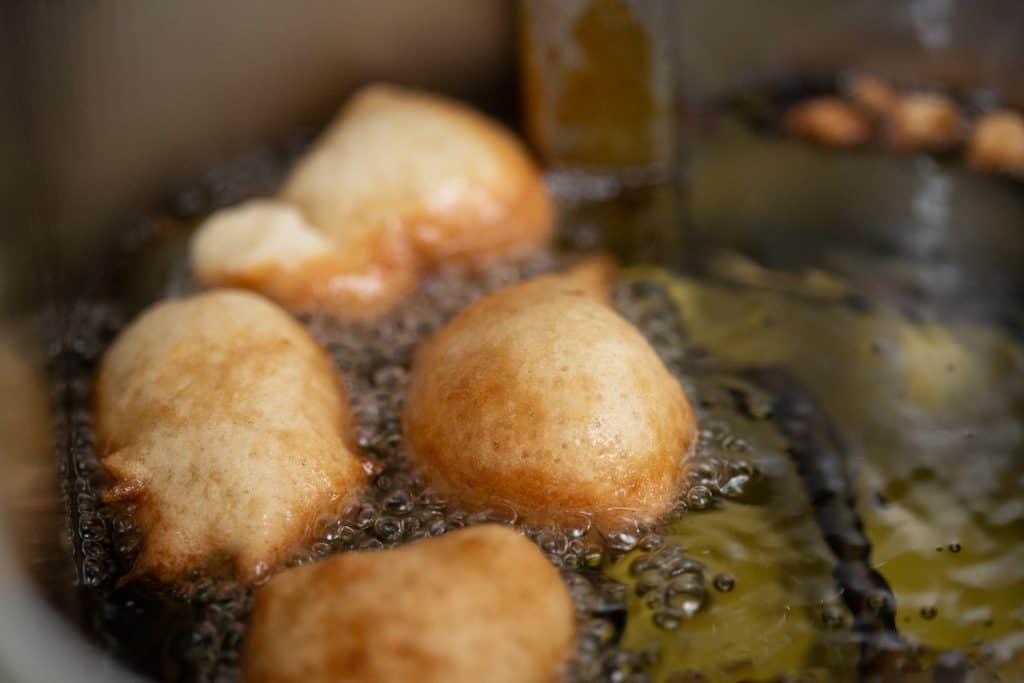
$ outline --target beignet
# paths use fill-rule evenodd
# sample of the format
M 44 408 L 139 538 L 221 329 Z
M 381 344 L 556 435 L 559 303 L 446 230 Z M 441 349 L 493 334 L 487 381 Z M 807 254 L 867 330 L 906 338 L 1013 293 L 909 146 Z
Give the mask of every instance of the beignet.
M 864 144 L 870 140 L 873 133 L 870 121 L 854 107 L 837 97 L 822 96 L 809 99 L 798 103 L 789 108 L 782 117 L 781 126 L 787 133 L 812 140 L 819 143 L 835 147 L 854 147 Z
M 341 553 L 318 563 L 283 571 L 258 590 L 241 661 L 245 683 L 318 683 L 419 681 L 425 683 L 507 683 L 551 682 L 557 680 L 571 654 L 574 634 L 574 610 L 566 585 L 538 548 L 516 531 L 497 525 L 482 525 L 415 542 L 391 551 Z
M 955 102 L 943 94 L 920 92 L 913 92 L 899 96 L 886 121 L 888 144 L 895 149 L 903 151 L 933 151 L 947 149 L 958 144 L 962 136 L 963 118 Z
M 509 506 L 530 521 L 560 523 L 589 514 L 600 528 L 613 529 L 630 522 L 651 522 L 669 510 L 677 497 L 685 468 L 684 459 L 695 437 L 695 418 L 682 388 L 638 330 L 612 309 L 599 266 L 589 265 L 565 275 L 548 275 L 502 289 L 465 309 L 421 348 L 415 359 L 403 423 L 412 456 L 434 485 L 477 507 Z
M 236 285 L 257 290 L 292 308 L 322 307 L 347 316 L 370 315 L 387 309 L 414 287 L 421 273 L 444 262 L 521 250 L 544 243 L 552 228 L 552 202 L 537 170 L 521 143 L 509 132 L 477 112 L 447 99 L 401 88 L 377 85 L 359 91 L 296 167 L 273 203 L 261 200 L 213 214 L 200 228 L 192 246 L 192 262 L 199 277 L 207 283 Z
M 1019 113 L 1008 110 L 999 110 L 982 115 L 976 122 L 969 139 L 966 156 L 968 164 L 975 169 L 1006 173 L 1024 179 L 1024 118 Z
M 129 575 L 172 581 L 195 569 L 233 574 L 242 580 L 256 579 L 275 567 L 311 533 L 319 516 L 338 512 L 363 486 L 365 474 L 351 447 L 352 421 L 349 405 L 331 360 L 301 326 L 275 305 L 254 293 L 221 290 L 153 305 L 119 335 L 102 360 L 96 383 L 95 418 L 100 460 L 111 481 L 102 494 L 107 502 L 133 501 L 135 522 L 142 534 L 141 549 Z

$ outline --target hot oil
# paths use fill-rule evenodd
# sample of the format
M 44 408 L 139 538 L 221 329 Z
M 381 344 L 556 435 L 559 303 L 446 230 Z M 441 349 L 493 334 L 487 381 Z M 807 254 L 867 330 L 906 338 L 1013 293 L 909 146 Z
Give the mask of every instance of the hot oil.
M 705 349 L 724 384 L 710 385 L 692 365 L 683 372 L 703 404 L 705 428 L 719 403 L 730 434 L 747 437 L 774 490 L 766 506 L 744 506 L 720 498 L 708 513 L 690 512 L 668 529 L 678 542 L 713 571 L 726 571 L 751 593 L 725 595 L 670 636 L 643 619 L 631 621 L 623 643 L 630 648 L 662 642 L 656 676 L 685 670 L 682 680 L 767 680 L 787 671 L 815 680 L 1016 680 L 1024 676 L 1024 564 L 1024 502 L 1024 354 L 1021 300 L 1024 295 L 1024 193 L 1018 180 L 965 168 L 958 148 L 935 154 L 895 152 L 878 140 L 848 151 L 785 137 L 776 127 L 786 107 L 804 97 L 835 93 L 834 79 L 816 83 L 751 91 L 700 114 L 700 135 L 688 145 L 688 180 L 681 194 L 667 187 L 631 187 L 570 202 L 568 245 L 610 248 L 638 267 L 625 272 L 625 281 L 669 295 L 684 349 Z M 769 420 L 738 419 L 730 388 L 759 378 L 767 381 L 753 390 L 776 397 L 797 391 L 795 405 L 810 406 L 811 449 L 801 429 L 780 425 L 778 412 Z M 827 473 L 806 471 L 825 454 L 844 464 L 846 506 L 831 505 Z M 992 106 L 992 94 L 963 93 L 956 98 L 968 118 Z M 642 580 L 630 608 L 649 615 L 662 608 Z M 618 579 L 630 576 L 630 564 L 621 563 L 610 569 Z M 781 385 L 770 377 L 779 367 L 789 376 Z M 968 560 L 962 538 L 972 538 L 973 554 Z M 751 564 L 747 582 L 738 572 Z M 785 471 L 790 458 L 800 472 Z M 809 506 L 818 524 L 807 523 Z
M 729 572 L 712 573 L 673 536 L 671 525 L 599 534 L 582 513 L 577 524 L 561 527 L 524 525 L 510 509 L 470 511 L 426 488 L 409 466 L 401 438 L 400 416 L 413 354 L 418 344 L 474 299 L 515 281 L 565 266 L 567 257 L 546 252 L 524 263 L 496 263 L 480 270 L 450 269 L 428 278 L 419 291 L 393 313 L 372 321 L 352 323 L 313 314 L 299 318 L 332 355 L 345 380 L 357 420 L 359 450 L 374 466 L 369 491 L 339 519 L 325 519 L 312 542 L 295 556 L 293 564 L 312 562 L 338 552 L 380 550 L 478 523 L 493 522 L 520 526 L 561 570 L 572 592 L 580 621 L 580 641 L 570 680 L 643 679 L 665 657 L 658 642 L 623 648 L 623 638 L 641 620 L 666 633 L 677 631 L 727 592 L 743 593 Z M 132 525 L 130 507 L 104 507 L 97 494 L 104 481 L 94 448 L 89 410 L 90 383 L 100 356 L 126 320 L 114 304 L 82 306 L 74 323 L 76 335 L 60 353 L 71 362 L 72 376 L 62 387 L 70 412 L 71 465 L 82 585 L 92 605 L 94 625 L 108 647 L 145 672 L 164 680 L 235 680 L 252 590 L 196 575 L 184 587 L 118 586 L 142 540 Z M 754 449 L 724 422 L 708 419 L 695 453 L 691 455 L 692 471 L 671 519 L 682 519 L 688 510 L 708 510 L 727 498 L 739 505 L 764 505 L 770 485 L 757 465 Z M 694 395 L 687 366 L 707 361 L 687 358 L 667 296 L 652 304 L 641 288 L 621 287 L 616 298 L 620 309 L 643 329 L 665 361 Z M 715 378 L 705 380 L 708 392 L 743 391 L 742 381 L 726 387 Z M 634 595 L 654 599 L 657 593 L 660 601 L 650 612 L 636 611 Z M 195 287 L 182 277 L 172 279 L 177 294 Z M 621 577 L 621 566 L 633 567 Z
M 851 626 L 855 639 L 875 646 L 860 649 L 855 676 L 870 680 L 1016 680 L 1024 676 L 1024 585 L 1020 559 L 1024 546 L 1024 431 L 1024 347 L 1021 342 L 1024 247 L 1024 193 L 1019 181 L 965 169 L 956 149 L 935 155 L 896 153 L 875 142 L 853 150 L 837 150 L 780 135 L 774 127 L 781 108 L 819 89 L 755 93 L 739 106 L 728 102 L 690 149 L 690 177 L 675 218 L 699 249 L 684 255 L 686 276 L 644 266 L 625 278 L 658 283 L 673 297 L 687 345 L 706 349 L 725 373 L 764 377 L 764 368 L 784 368 L 838 437 L 833 450 L 844 454 L 856 514 L 870 544 L 864 598 Z M 696 619 L 674 644 L 680 665 L 691 666 L 713 680 L 761 679 L 764 662 L 725 672 L 698 653 L 736 647 L 732 635 L 700 634 Z M 582 207 L 584 219 L 598 221 L 605 245 L 629 241 L 629 220 L 599 203 Z M 836 586 L 849 598 L 843 556 L 861 552 L 828 529 L 828 518 L 812 495 L 820 526 L 837 559 Z M 728 502 L 699 524 L 696 514 L 685 531 L 691 551 L 727 517 Z M 827 674 L 809 658 L 793 669 L 832 680 L 843 676 L 833 668 Z M 789 626 L 776 632 L 763 620 L 764 633 L 795 634 L 789 610 L 774 611 Z M 650 196 L 640 214 L 662 203 L 657 188 L 630 191 Z M 718 622 L 725 633 L 757 618 Z M 741 537 L 739 526 L 726 529 L 716 540 Z M 782 495 L 767 510 L 776 514 L 788 500 Z M 796 431 L 783 429 L 793 456 Z M 749 537 L 732 549 L 748 548 L 761 539 Z M 755 643 L 757 634 L 741 633 L 735 640 Z M 967 113 L 973 106 L 970 94 L 959 99 Z M 763 447 L 772 443 L 764 435 L 753 441 Z M 806 578 L 797 570 L 788 576 L 800 583 Z M 972 538 L 969 560 L 962 538 Z M 805 490 L 813 479 L 802 469 Z
M 328 318 L 306 319 L 313 333 L 333 355 L 347 380 L 360 426 L 359 444 L 379 468 L 372 495 L 343 519 L 328 521 L 308 560 L 335 552 L 382 548 L 486 521 L 519 525 L 562 571 L 574 594 L 580 621 L 581 643 L 571 679 L 590 680 L 632 674 L 637 681 L 653 669 L 662 656 L 656 642 L 627 649 L 619 645 L 630 621 L 645 620 L 668 632 L 677 629 L 712 602 L 714 576 L 680 544 L 667 542 L 670 527 L 640 528 L 603 535 L 591 528 L 588 518 L 580 513 L 577 523 L 562 527 L 523 525 L 508 508 L 470 512 L 422 487 L 411 470 L 402 444 L 400 417 L 412 355 L 419 343 L 456 312 L 481 295 L 517 280 L 564 265 L 565 259 L 546 255 L 521 266 L 495 265 L 474 278 L 454 269 L 432 279 L 397 312 L 380 320 L 355 325 Z M 701 433 L 700 445 L 691 457 L 692 471 L 672 518 L 681 518 L 687 510 L 709 509 L 723 496 L 752 503 L 764 501 L 762 475 L 750 457 L 752 449 L 724 423 Z M 689 387 L 688 360 L 666 296 L 651 310 L 651 300 L 629 287 L 619 289 L 616 304 L 644 330 L 671 370 Z M 616 566 L 640 561 L 658 573 L 658 581 L 647 571 L 645 588 L 637 589 L 637 571 L 620 580 L 614 576 Z M 642 589 L 649 600 L 659 593 L 664 601 L 652 613 L 634 615 L 632 596 Z M 729 580 L 723 573 L 720 585 Z
M 314 562 L 333 553 L 383 549 L 486 521 L 519 526 L 562 572 L 576 604 L 580 637 L 568 680 L 664 681 L 885 680 L 990 680 L 1021 677 L 1024 589 L 1020 574 L 1024 513 L 1018 492 L 1024 484 L 1022 355 L 1007 267 L 1019 249 L 1009 225 L 1024 212 L 1024 199 L 1013 183 L 966 173 L 939 158 L 896 157 L 877 150 L 838 153 L 783 139 L 749 117 L 742 105 L 693 150 L 695 170 L 682 213 L 671 188 L 648 188 L 570 206 L 560 248 L 526 261 L 438 272 L 391 315 L 354 324 L 312 314 L 299 318 L 330 353 L 345 378 L 359 424 L 358 446 L 375 470 L 365 497 L 338 519 L 326 519 L 293 563 Z M 661 526 L 602 536 L 582 516 L 565 528 L 525 526 L 510 510 L 467 510 L 428 489 L 408 465 L 399 421 L 412 355 L 420 342 L 477 297 L 529 276 L 563 268 L 582 250 L 610 248 L 629 266 L 616 289 L 616 307 L 641 330 L 685 387 L 699 414 L 700 436 L 677 507 Z M 185 194 L 131 251 L 146 279 L 123 289 L 142 294 L 136 302 L 107 299 L 75 308 L 71 337 L 54 349 L 57 400 L 66 408 L 66 486 L 80 583 L 101 642 L 131 665 L 159 680 L 235 681 L 252 590 L 198 575 L 174 591 L 151 586 L 117 586 L 139 544 L 128 509 L 108 509 L 97 498 L 102 481 L 88 415 L 92 376 L 103 351 L 139 304 L 195 290 L 181 256 L 194 216 L 272 187 L 299 147 L 288 152 L 260 154 Z M 948 226 L 971 220 L 984 238 L 957 239 Z M 695 237 L 702 243 L 699 258 L 686 241 Z
M 837 150 L 777 135 L 770 122 L 798 94 L 762 96 L 756 117 L 748 104 L 724 111 L 714 131 L 694 147 L 694 181 L 688 189 L 689 220 L 700 236 L 705 259 L 689 278 L 659 277 L 671 291 L 690 343 L 709 349 L 725 367 L 778 366 L 789 368 L 842 436 L 852 469 L 857 508 L 872 546 L 871 563 L 890 585 L 895 601 L 894 626 L 907 646 L 925 648 L 918 662 L 951 680 L 1015 680 L 1024 676 L 1024 579 L 1019 568 L 1024 545 L 1024 431 L 1024 355 L 1021 300 L 1024 293 L 1024 190 L 1018 180 L 966 169 L 957 148 L 937 155 L 895 153 L 876 143 L 853 150 Z M 973 116 L 984 97 L 966 91 L 955 98 L 966 116 Z
M 664 280 L 676 299 L 691 341 L 715 349 L 715 356 L 730 366 L 784 366 L 792 369 L 842 435 L 852 471 L 857 507 L 871 543 L 871 563 L 891 587 L 895 602 L 894 625 L 905 642 L 933 649 L 919 657 L 924 665 L 944 651 L 956 651 L 945 660 L 965 670 L 975 667 L 1013 680 L 1021 672 L 1022 588 L 1018 559 L 1022 550 L 1020 484 L 1023 470 L 1020 427 L 1024 392 L 1024 352 L 1018 340 L 1000 328 L 962 322 L 916 322 L 886 309 L 860 310 L 810 297 L 798 298 L 790 293 L 672 277 Z

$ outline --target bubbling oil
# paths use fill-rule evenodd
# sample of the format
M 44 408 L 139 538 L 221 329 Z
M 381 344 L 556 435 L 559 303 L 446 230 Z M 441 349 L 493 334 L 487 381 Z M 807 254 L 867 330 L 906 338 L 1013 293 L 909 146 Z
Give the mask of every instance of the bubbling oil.
M 853 680 L 865 635 L 856 631 L 859 618 L 843 603 L 836 560 L 814 520 L 815 506 L 787 452 L 791 445 L 772 414 L 778 397 L 738 371 L 728 355 L 730 338 L 706 334 L 711 327 L 665 278 L 628 275 L 615 287 L 615 307 L 637 327 L 684 387 L 698 415 L 699 435 L 689 459 L 687 478 L 673 509 L 659 524 L 602 534 L 584 514 L 562 526 L 527 524 L 509 508 L 470 509 L 428 487 L 411 466 L 402 440 L 401 417 L 413 354 L 423 341 L 477 298 L 525 278 L 566 268 L 589 247 L 613 250 L 627 264 L 659 264 L 680 231 L 667 214 L 669 188 L 659 188 L 654 201 L 591 202 L 562 221 L 559 250 L 544 250 L 525 260 L 446 268 L 425 279 L 418 290 L 390 314 L 355 323 L 312 312 L 298 319 L 328 351 L 345 380 L 356 418 L 359 453 L 370 465 L 369 487 L 342 515 L 321 518 L 308 543 L 297 549 L 291 564 L 311 563 L 337 553 L 384 549 L 480 523 L 495 522 L 517 527 L 558 567 L 572 595 L 578 622 L 577 648 L 566 681 L 647 681 L 790 680 Z M 98 497 L 104 478 L 96 456 L 90 411 L 92 377 L 103 352 L 131 315 L 124 301 L 86 301 L 75 308 L 68 328 L 75 333 L 53 348 L 56 400 L 62 408 L 66 492 L 79 582 L 93 630 L 107 648 L 135 668 L 158 680 L 234 681 L 239 679 L 239 655 L 251 606 L 252 589 L 196 572 L 180 586 L 120 585 L 143 541 L 133 523 L 131 505 L 105 506 Z M 131 257 L 154 253 L 160 260 L 147 263 L 148 300 L 200 290 L 181 253 L 192 221 L 221 206 L 272 190 L 307 141 L 296 137 L 296 144 L 259 152 L 213 173 L 167 208 L 173 218 L 155 221 L 148 237 L 131 243 Z M 707 222 L 707 197 L 715 198 L 716 156 L 703 153 L 692 189 L 698 222 Z M 772 337 L 770 315 L 729 315 L 729 297 L 745 298 L 739 289 L 726 295 L 716 322 L 727 330 L 749 323 L 757 335 Z M 888 609 L 892 595 L 871 593 L 867 612 Z M 726 157 L 721 178 L 736 183 L 736 164 Z M 791 275 L 778 290 L 804 295 Z M 775 144 L 773 122 L 753 126 Z M 762 140 L 744 130 L 739 143 Z M 827 299 L 845 311 L 845 298 Z M 747 281 L 757 292 L 773 288 Z M 945 609 L 927 620 L 941 622 Z M 765 212 L 751 220 L 760 228 Z
M 722 423 L 712 422 L 702 430 L 689 462 L 689 475 L 674 510 L 661 525 L 601 533 L 582 512 L 575 522 L 561 526 L 525 524 L 510 508 L 470 510 L 430 489 L 410 466 L 401 434 L 401 415 L 413 354 L 420 343 L 478 297 L 523 279 L 566 267 L 574 258 L 545 251 L 523 261 L 448 268 L 426 279 L 419 290 L 391 314 L 369 321 L 344 321 L 314 312 L 298 318 L 329 353 L 345 379 L 358 427 L 357 443 L 371 470 L 369 488 L 342 515 L 322 519 L 310 542 L 296 553 L 290 564 L 312 563 L 335 553 L 384 549 L 488 521 L 517 526 L 559 568 L 572 594 L 578 618 L 578 648 L 566 680 L 643 680 L 660 655 L 657 648 L 628 649 L 620 645 L 633 595 L 643 598 L 650 611 L 644 616 L 659 630 L 676 630 L 705 608 L 716 585 L 701 563 L 666 538 L 666 528 L 688 510 L 710 509 L 718 498 L 741 500 L 753 496 L 761 475 L 754 465 L 740 456 L 752 448 Z M 118 586 L 143 541 L 134 525 L 132 504 L 104 505 L 98 496 L 104 481 L 91 424 L 91 382 L 101 355 L 125 323 L 125 314 L 113 303 L 94 302 L 74 309 L 70 327 L 75 335 L 53 350 L 53 364 L 62 366 L 65 380 L 56 384 L 57 400 L 68 408 L 63 432 L 68 440 L 67 481 L 79 582 L 92 613 L 92 627 L 106 646 L 140 670 L 161 680 L 237 681 L 239 656 L 253 589 L 194 573 L 180 587 Z M 641 329 L 693 399 L 696 391 L 687 378 L 687 368 L 707 359 L 686 349 L 667 299 L 653 299 L 641 285 L 618 286 L 615 305 Z M 606 570 L 625 557 L 631 557 L 628 581 L 613 579 Z M 196 289 L 194 281 L 173 277 L 171 289 L 175 295 Z
M 986 653 L 943 622 L 958 610 L 983 613 L 1019 553 L 1019 476 L 1006 476 L 1005 492 L 974 470 L 952 468 L 963 453 L 922 436 L 925 414 L 971 383 L 932 370 L 949 358 L 971 370 L 987 355 L 974 330 L 920 326 L 905 311 L 923 319 L 1000 320 L 1018 311 L 1017 299 L 996 296 L 1006 285 L 1000 273 L 1019 258 L 1019 188 L 1004 179 L 962 173 L 947 157 L 894 156 L 873 146 L 842 153 L 779 136 L 778 123 L 784 107 L 810 95 L 836 93 L 832 82 L 753 91 L 723 105 L 721 120 L 695 144 L 688 207 L 705 256 L 688 278 L 629 276 L 615 288 L 615 306 L 640 329 L 685 388 L 698 414 L 700 432 L 675 509 L 658 525 L 601 535 L 584 515 L 564 526 L 528 525 L 509 509 L 470 510 L 428 488 L 411 467 L 403 445 L 400 420 L 413 352 L 423 340 L 476 298 L 532 275 L 563 269 L 582 251 L 596 246 L 612 250 L 628 264 L 662 264 L 681 238 L 670 188 L 573 206 L 560 228 L 561 251 L 544 251 L 525 261 L 448 268 L 431 276 L 395 312 L 355 324 L 315 313 L 299 317 L 343 372 L 357 420 L 359 453 L 373 466 L 368 489 L 343 515 L 323 519 L 291 563 L 304 564 L 338 553 L 388 548 L 478 523 L 496 522 L 518 527 L 560 570 L 576 607 L 579 637 L 569 681 L 856 680 L 867 636 L 857 624 L 892 610 L 893 593 L 869 591 L 857 615 L 844 604 L 838 564 L 815 521 L 816 503 L 787 453 L 792 445 L 772 415 L 777 398 L 736 368 L 781 363 L 817 394 L 827 419 L 861 446 L 853 477 L 858 507 L 880 567 L 901 600 L 895 626 L 936 646 L 909 648 L 925 664 L 902 672 L 961 680 L 966 662 L 983 676 Z M 92 378 L 103 352 L 130 316 L 126 301 L 82 301 L 64 326 L 74 332 L 50 349 L 64 488 L 78 583 L 90 629 L 109 651 L 156 680 L 235 681 L 253 591 L 211 576 L 193 575 L 181 586 L 119 585 L 142 543 L 129 506 L 106 506 L 99 497 L 104 477 L 96 456 L 90 409 Z M 214 209 L 273 190 L 310 139 L 303 135 L 212 171 L 128 241 L 128 255 L 146 271 L 144 287 L 116 287 L 149 300 L 198 290 L 181 253 L 192 222 Z M 950 263 L 932 263 L 933 213 L 918 211 L 923 201 L 943 205 L 942 188 L 956 188 L 949 219 L 986 238 L 956 246 L 980 258 L 966 294 L 948 291 Z M 1013 426 L 1004 419 L 992 430 L 989 404 L 1020 395 L 1004 388 L 981 395 L 967 443 L 994 464 L 1013 459 Z M 920 548 L 908 550 L 901 529 L 908 519 L 929 539 L 930 565 L 965 561 L 982 549 L 991 577 L 984 587 L 962 577 L 940 583 Z M 982 622 L 995 657 L 1019 658 L 1020 609 L 1007 608 Z M 931 517 L 961 505 L 984 518 L 967 538 L 931 534 Z M 791 266 L 802 262 L 826 263 L 828 272 L 802 278 Z M 733 252 L 754 237 L 764 246 L 755 262 Z M 912 263 L 878 256 L 923 251 L 929 259 Z M 1002 505 L 975 506 L 978 486 Z M 871 307 L 886 300 L 899 316 Z M 893 198 L 912 195 L 906 211 Z M 966 474 L 942 479 L 942 468 Z
M 639 550 L 678 561 L 686 556 L 681 548 L 665 549 L 664 527 L 624 529 L 604 534 L 591 527 L 590 519 L 581 512 L 574 523 L 559 526 L 525 524 L 510 507 L 469 511 L 427 487 L 410 466 L 401 435 L 401 415 L 413 354 L 420 343 L 464 307 L 481 296 L 528 277 L 564 267 L 570 259 L 547 252 L 522 263 L 495 263 L 481 270 L 448 269 L 427 280 L 421 289 L 394 313 L 374 321 L 351 323 L 320 315 L 305 316 L 302 321 L 331 354 L 345 378 L 359 427 L 358 440 L 361 451 L 373 461 L 375 474 L 369 492 L 340 518 L 326 520 L 316 541 L 298 562 L 313 561 L 337 552 L 389 548 L 415 539 L 438 535 L 470 525 L 491 522 L 518 526 L 561 570 L 572 592 L 579 619 L 580 644 L 569 680 L 615 679 L 627 669 L 638 681 L 655 656 L 651 651 L 629 652 L 616 645 L 627 619 L 624 595 L 628 587 L 609 578 L 601 571 L 624 554 Z M 678 516 L 690 506 L 709 507 L 725 482 L 728 494 L 742 497 L 746 482 L 757 474 L 752 465 L 741 463 L 727 470 L 712 455 L 708 444 L 727 435 L 705 432 L 693 458 L 693 470 L 672 516 Z M 682 380 L 682 342 L 669 326 L 643 311 L 644 300 L 624 290 L 616 297 L 620 310 L 638 322 L 651 323 L 646 332 L 665 361 Z M 652 618 L 667 628 L 679 627 L 681 607 L 692 617 L 705 601 L 691 601 L 682 607 L 678 583 L 669 584 L 679 568 L 665 561 L 664 581 L 655 588 L 667 599 Z M 705 579 L 696 561 L 686 558 L 695 593 L 708 594 Z

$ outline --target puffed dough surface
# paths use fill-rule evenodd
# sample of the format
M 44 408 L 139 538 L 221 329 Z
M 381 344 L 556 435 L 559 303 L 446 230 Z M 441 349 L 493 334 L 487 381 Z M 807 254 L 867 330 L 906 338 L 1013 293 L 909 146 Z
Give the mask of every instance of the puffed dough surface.
M 403 425 L 413 458 L 434 485 L 474 506 L 511 508 L 531 521 L 564 523 L 588 514 L 600 527 L 613 528 L 633 522 L 649 523 L 668 511 L 676 500 L 685 470 L 685 459 L 696 434 L 693 412 L 681 387 L 640 332 L 609 306 L 607 286 L 598 265 L 589 264 L 566 275 L 550 275 L 507 287 L 466 308 L 421 348 L 415 360 Z
M 100 459 L 111 481 L 103 493 L 105 501 L 133 502 L 135 522 L 142 534 L 142 547 L 129 576 L 149 576 L 172 582 L 192 570 L 226 572 L 243 580 L 256 579 L 277 566 L 311 534 L 320 515 L 336 514 L 364 486 L 365 474 L 351 447 L 352 421 L 349 404 L 330 358 L 295 320 L 268 300 L 248 292 L 222 290 L 153 305 L 121 333 L 102 360 L 96 383 L 95 414 Z
M 190 255 L 197 275 L 207 283 L 238 286 L 262 292 L 290 308 L 323 308 L 348 317 L 370 315 L 384 311 L 415 287 L 420 275 L 442 263 L 524 251 L 546 241 L 552 228 L 552 202 L 536 167 L 520 142 L 508 131 L 481 114 L 445 98 L 393 86 L 375 85 L 358 92 L 307 154 L 298 163 L 276 198 L 258 200 L 215 213 L 198 229 Z
M 537 547 L 515 530 L 496 525 L 480 525 L 386 551 L 346 553 L 278 574 L 257 591 L 242 659 L 243 680 L 247 683 L 386 683 L 402 681 L 429 683 L 548 683 L 558 680 L 573 650 L 575 616 L 571 598 L 558 573 Z

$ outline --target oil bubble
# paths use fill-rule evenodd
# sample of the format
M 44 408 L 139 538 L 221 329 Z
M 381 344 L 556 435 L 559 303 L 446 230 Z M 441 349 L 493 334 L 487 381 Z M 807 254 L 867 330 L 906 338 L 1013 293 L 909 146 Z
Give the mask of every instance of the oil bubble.
M 702 585 L 700 587 L 688 592 L 674 593 L 668 595 L 666 602 L 669 607 L 688 618 L 692 617 L 703 608 L 707 601 L 707 594 Z
M 672 609 L 664 609 L 657 612 L 653 615 L 652 619 L 655 625 L 664 630 L 674 630 L 680 627 L 685 617 L 684 613 L 678 610 Z
M 627 531 L 614 531 L 602 535 L 609 548 L 622 552 L 627 552 L 632 550 L 637 547 L 638 539 L 635 533 Z
M 743 474 L 738 474 L 729 478 L 721 487 L 721 494 L 727 498 L 734 499 L 742 498 L 746 490 L 746 487 L 750 480 L 750 476 Z
M 687 506 L 691 509 L 696 510 L 704 510 L 711 506 L 713 499 L 713 495 L 710 489 L 704 485 L 696 485 L 689 490 L 686 497 Z
M 649 569 L 641 574 L 634 586 L 634 592 L 638 597 L 642 597 L 652 592 L 660 590 L 663 586 L 663 579 L 661 573 L 654 569 Z
M 656 550 L 662 546 L 664 542 L 663 537 L 657 534 L 650 533 L 642 538 L 639 543 L 639 547 L 641 550 L 648 551 Z
M 731 592 L 735 586 L 735 581 L 734 577 L 728 574 L 723 573 L 715 576 L 713 580 L 713 584 L 716 590 L 724 593 Z
M 553 527 L 548 527 L 543 529 L 535 535 L 534 539 L 544 552 L 550 555 L 558 555 L 563 554 L 566 550 L 568 545 L 568 541 L 565 534 L 557 528 Z
M 836 605 L 827 605 L 822 609 L 821 618 L 822 623 L 826 628 L 834 630 L 844 627 L 846 621 L 842 609 Z
M 650 569 L 657 566 L 655 559 L 651 554 L 642 554 L 635 557 L 631 562 L 629 568 L 630 574 L 634 576 L 638 576 Z
M 394 541 L 402 537 L 404 529 L 401 519 L 389 517 L 381 517 L 376 519 L 373 525 L 373 532 L 377 539 L 384 543 Z
M 888 607 L 889 605 L 889 598 L 883 591 L 873 591 L 867 595 L 867 605 L 872 611 L 879 612 Z
M 709 591 L 704 568 L 658 526 L 600 533 L 584 513 L 562 527 L 527 528 L 511 509 L 467 510 L 421 479 L 411 469 L 402 438 L 401 415 L 413 355 L 420 342 L 471 301 L 504 284 L 564 265 L 547 251 L 530 260 L 472 269 L 461 267 L 446 268 L 429 277 L 398 309 L 372 321 L 343 321 L 321 314 L 303 314 L 299 319 L 330 354 L 344 378 L 358 425 L 357 436 L 371 485 L 357 505 L 321 522 L 308 547 L 297 549 L 293 564 L 310 563 L 339 552 L 390 548 L 414 539 L 443 534 L 464 526 L 492 522 L 520 526 L 563 572 L 579 619 L 580 644 L 569 680 L 643 680 L 657 653 L 634 653 L 621 646 L 630 600 L 650 605 L 650 617 L 658 628 L 673 630 L 708 605 Z M 89 407 L 92 373 L 99 356 L 123 322 L 120 318 L 77 346 L 82 372 L 54 391 L 71 392 L 61 403 L 78 406 L 64 427 L 77 452 L 68 468 L 78 518 L 74 527 L 84 583 L 98 588 L 98 596 L 124 572 L 138 546 L 130 505 L 108 520 L 96 487 L 99 466 L 95 457 Z M 223 586 L 198 576 L 183 598 L 196 618 L 187 628 L 194 639 L 186 652 L 178 652 L 199 680 L 237 680 L 239 648 L 251 602 L 251 589 Z M 758 475 L 749 458 L 750 444 L 736 437 L 727 423 L 708 419 L 687 462 L 690 473 L 672 516 L 712 507 L 717 496 L 741 497 Z M 686 384 L 683 367 L 701 357 L 685 343 L 673 306 L 656 285 L 639 292 L 626 284 L 615 291 L 621 310 L 649 339 L 670 370 Z M 642 553 L 631 559 L 626 584 L 611 579 L 599 570 L 638 549 Z
M 399 490 L 392 493 L 383 501 L 383 508 L 387 513 L 400 516 L 406 515 L 413 510 L 413 504 L 407 492 Z

